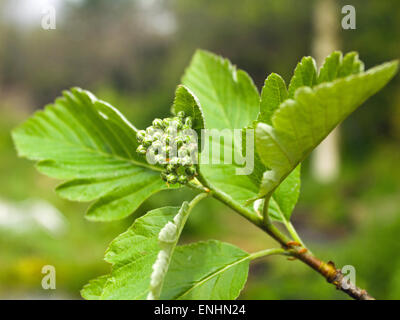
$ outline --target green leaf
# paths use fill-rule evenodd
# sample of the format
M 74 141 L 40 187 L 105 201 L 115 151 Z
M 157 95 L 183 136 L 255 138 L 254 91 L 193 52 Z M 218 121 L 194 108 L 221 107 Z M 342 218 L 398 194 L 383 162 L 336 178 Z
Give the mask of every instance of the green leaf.
M 82 296 L 87 299 L 144 299 L 154 294 L 156 299 L 159 292 L 153 292 L 162 288 L 161 299 L 233 299 L 238 296 L 246 281 L 249 263 L 249 254 L 232 245 L 215 241 L 201 242 L 193 244 L 175 247 L 190 209 L 186 202 L 181 208 L 175 207 L 166 207 L 150 211 L 146 215 L 135 220 L 134 224 L 124 233 L 117 237 L 111 244 L 106 253 L 105 260 L 113 265 L 111 274 L 93 280 L 81 290 Z M 167 250 L 168 263 L 153 267 L 158 259 L 160 252 Z M 161 281 L 152 282 L 153 278 L 161 276 Z M 154 271 L 161 267 L 161 272 L 157 276 Z M 165 276 L 164 287 L 161 286 Z M 175 227 L 171 228 L 172 223 Z
M 265 172 L 260 190 L 260 197 L 272 193 L 276 188 L 288 175 L 334 128 L 369 97 L 378 91 L 396 74 L 398 62 L 390 62 L 361 73 L 318 85 L 313 88 L 305 87 L 297 89 L 294 98 L 286 100 L 272 116 L 272 125 L 258 123 L 256 131 L 256 140 L 257 150 L 265 166 L 270 170 Z
M 296 170 L 285 179 L 273 194 L 269 202 L 269 206 L 268 211 L 271 218 L 278 221 L 283 222 L 283 218 L 289 220 L 292 212 L 297 202 L 300 191 L 300 167 Z M 279 107 L 288 97 L 288 93 L 285 82 L 278 74 L 273 73 L 268 76 L 265 82 L 261 95 L 260 109 L 260 113 L 256 122 L 263 122 L 272 125 L 272 116 Z M 259 203 L 257 210 L 260 213 L 265 202 L 263 201 Z M 299 66 L 293 78 L 299 77 L 299 73 L 302 68 Z M 296 82 L 296 80 L 292 80 L 292 84 Z M 261 161 L 259 157 L 257 157 L 257 161 Z M 310 63 L 309 66 L 314 67 Z M 258 167 L 262 167 L 259 164 Z
M 259 111 L 259 95 L 257 89 L 248 74 L 232 65 L 228 60 L 206 51 L 198 50 L 193 57 L 190 65 L 186 71 L 182 79 L 182 83 L 190 89 L 199 100 L 203 111 L 206 127 L 210 129 L 241 129 L 251 124 L 256 117 Z
M 109 277 L 108 275 L 104 275 L 89 281 L 89 283 L 84 286 L 81 291 L 81 295 L 84 299 L 89 300 L 100 300 L 101 295 L 105 284 L 107 280 Z
M 213 188 L 221 190 L 239 204 L 244 205 L 248 199 L 254 197 L 257 193 L 260 180 L 265 168 L 255 157 L 254 146 L 246 145 L 246 139 L 241 140 L 243 134 L 240 130 L 251 127 L 259 112 L 259 94 L 251 78 L 243 71 L 238 69 L 227 60 L 208 52 L 199 50 L 197 51 L 183 77 L 182 81 L 197 98 L 203 112 L 205 126 L 209 134 L 213 136 L 210 148 L 221 151 L 219 156 L 213 152 L 211 157 L 200 162 L 200 171 Z M 250 154 L 254 161 L 254 169 L 251 174 L 243 172 L 245 165 L 236 160 L 243 157 L 243 153 Z M 224 155 L 230 155 L 233 160 L 229 163 L 223 163 L 228 158 Z M 236 141 L 234 148 L 232 144 L 225 143 L 227 139 Z M 239 129 L 238 137 L 234 136 L 233 129 Z M 202 149 L 202 157 L 207 151 Z
M 360 60 L 357 52 L 351 52 L 347 54 L 346 54 L 342 61 L 337 74 L 340 78 L 359 73 L 364 71 L 364 63 Z
M 19 155 L 34 160 L 38 160 L 37 169 L 43 173 L 52 177 L 69 180 L 55 189 L 59 195 L 65 198 L 76 201 L 90 201 L 98 199 L 88 210 L 87 215 L 89 219 L 105 221 L 124 218 L 136 210 L 141 203 L 151 195 L 167 187 L 159 177 L 158 168 L 150 166 L 146 161 L 145 157 L 137 154 L 136 128 L 132 125 L 112 106 L 98 99 L 91 93 L 75 87 L 70 91 L 64 91 L 63 97 L 56 99 L 55 103 L 38 112 L 19 127 L 13 131 L 12 135 Z
M 272 219 L 282 222 L 285 218 L 285 220 L 289 221 L 292 213 L 297 202 L 300 194 L 300 189 L 301 181 L 300 177 L 301 165 L 299 165 L 295 170 L 291 172 L 288 176 L 277 188 L 274 192 L 270 200 L 268 212 Z
M 265 83 L 261 93 L 260 112 L 257 119 L 258 122 L 263 122 L 271 125 L 271 119 L 273 114 L 282 102 L 288 98 L 288 93 L 285 82 L 278 74 L 272 73 L 268 77 L 265 81 Z
M 338 75 L 339 67 L 341 64 L 342 57 L 342 53 L 338 51 L 336 51 L 326 58 L 324 63 L 320 70 L 317 82 L 319 84 L 323 82 L 328 82 L 332 81 L 336 79 Z
M 207 241 L 181 246 L 176 248 L 165 282 L 162 294 L 160 299 L 198 300 L 202 299 L 209 300 L 225 300 L 236 299 L 242 290 L 247 279 L 249 264 L 249 255 L 241 249 L 229 244 L 217 241 Z
M 291 95 L 299 88 L 303 86 L 312 86 L 316 83 L 331 82 L 338 78 L 361 72 L 363 69 L 363 64 L 358 58 L 358 54 L 355 52 L 347 53 L 343 59 L 341 52 L 336 51 L 327 57 L 319 73 L 317 80 L 315 82 L 316 73 L 314 60 L 309 57 L 302 60 L 297 67 L 291 82 Z M 279 186 L 274 192 L 269 203 L 269 214 L 272 219 L 282 222 L 285 220 L 289 221 L 293 210 L 298 199 L 300 191 L 300 164 Z M 259 122 L 263 122 L 272 126 L 272 115 L 288 97 L 284 80 L 279 75 L 271 74 L 267 79 L 263 89 L 260 108 L 262 114 L 264 108 L 264 118 L 259 117 Z
M 192 94 L 188 88 L 180 84 L 176 90 L 174 103 L 172 107 L 172 111 L 175 115 L 180 111 L 184 112 L 186 116 L 191 116 L 193 119 L 193 123 L 192 128 L 195 130 L 202 129 L 205 127 L 204 124 L 203 112 L 201 109 L 200 104 L 196 97 Z
M 301 181 L 300 176 L 301 164 L 295 170 L 291 172 L 288 176 L 276 189 L 270 198 L 268 204 L 268 214 L 272 220 L 278 221 L 284 223 L 290 221 L 291 216 L 299 197 Z M 254 210 L 260 215 L 262 215 L 265 199 L 255 199 L 253 206 Z
M 135 220 L 132 226 L 126 231 L 113 240 L 108 249 L 105 256 L 105 260 L 113 265 L 112 270 L 105 284 L 100 299 L 145 299 L 149 293 L 151 277 L 153 271 L 152 267 L 156 261 L 158 254 L 161 250 L 158 237 L 160 232 L 168 222 L 173 222 L 174 217 L 178 214 L 180 207 L 164 207 L 150 211 L 145 215 Z
M 317 75 L 316 65 L 315 60 L 311 57 L 304 57 L 298 65 L 297 65 L 292 78 L 289 85 L 288 94 L 289 98 L 293 98 L 295 93 L 297 89 L 304 86 L 308 87 L 312 87 L 316 83 Z
M 324 64 L 321 68 L 319 74 L 317 82 L 319 84 L 325 82 L 329 82 L 333 81 L 338 78 L 341 78 L 364 71 L 364 66 L 363 62 L 358 59 L 358 53 L 354 52 L 347 53 L 343 59 L 342 52 L 336 51 L 329 56 L 325 60 Z
M 203 193 L 195 197 L 190 203 L 186 202 L 183 203 L 179 211 L 172 221 L 169 221 L 160 231 L 158 238 L 161 250 L 159 252 L 156 260 L 153 266 L 153 272 L 151 276 L 150 287 L 150 292 L 147 297 L 147 299 L 152 300 L 159 299 L 163 285 L 174 251 L 188 217 L 193 207 L 202 199 L 208 196 L 207 194 Z

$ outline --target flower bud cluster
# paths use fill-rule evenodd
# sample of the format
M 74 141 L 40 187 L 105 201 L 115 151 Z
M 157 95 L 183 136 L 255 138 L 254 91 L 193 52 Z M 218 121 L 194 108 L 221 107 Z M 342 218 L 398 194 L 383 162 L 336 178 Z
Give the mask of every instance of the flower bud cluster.
M 196 168 L 194 164 L 197 156 L 197 136 L 192 127 L 192 118 L 189 116 L 186 117 L 184 112 L 180 111 L 177 116 L 163 119 L 154 119 L 151 126 L 143 130 L 137 131 L 137 139 L 140 144 L 137 149 L 138 154 L 146 155 L 148 162 L 155 163 L 162 165 L 164 169 L 161 174 L 162 179 L 171 185 L 176 183 L 185 184 L 196 176 Z

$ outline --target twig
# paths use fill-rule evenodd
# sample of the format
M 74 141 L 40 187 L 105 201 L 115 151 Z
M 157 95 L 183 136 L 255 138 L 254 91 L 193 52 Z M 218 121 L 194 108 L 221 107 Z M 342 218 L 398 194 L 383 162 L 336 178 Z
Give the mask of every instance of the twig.
M 367 291 L 357 287 L 357 286 L 346 279 L 345 278 L 340 269 L 336 268 L 333 262 L 326 263 L 316 257 L 307 250 L 300 240 L 300 246 L 294 245 L 291 240 L 271 223 L 265 223 L 270 220 L 265 220 L 244 207 L 237 204 L 231 198 L 221 191 L 216 188 L 213 188 L 203 176 L 199 174 L 198 180 L 203 187 L 210 195 L 225 204 L 248 220 L 252 223 L 260 228 L 278 242 L 282 247 L 284 251 L 294 259 L 296 258 L 306 264 L 319 273 L 330 283 L 334 284 L 338 290 L 342 291 L 351 297 L 358 300 L 375 300 Z
M 292 251 L 292 255 L 312 268 L 322 275 L 328 282 L 334 284 L 338 290 L 340 290 L 347 294 L 351 297 L 357 300 L 375 300 L 367 291 L 358 287 L 345 278 L 340 269 L 337 269 L 332 261 L 326 263 L 317 258 L 311 254 L 307 252 L 301 252 L 301 249 L 296 248 Z

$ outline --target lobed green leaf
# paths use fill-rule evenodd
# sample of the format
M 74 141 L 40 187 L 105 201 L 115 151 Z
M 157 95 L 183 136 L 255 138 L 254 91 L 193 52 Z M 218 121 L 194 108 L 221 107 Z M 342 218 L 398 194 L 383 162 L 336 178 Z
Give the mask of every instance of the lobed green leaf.
M 318 144 L 343 120 L 369 97 L 378 91 L 396 74 L 398 62 L 389 62 L 364 72 L 337 79 L 332 82 L 324 82 L 312 88 L 304 87 L 297 89 L 293 99 L 289 99 L 282 103 L 272 118 L 272 125 L 258 123 L 256 131 L 256 140 L 257 150 L 264 164 L 269 170 L 265 172 L 260 190 L 260 197 L 272 193 L 279 185 Z
M 19 155 L 38 162 L 37 167 L 39 171 L 52 177 L 68 180 L 56 189 L 57 193 L 64 198 L 76 201 L 90 201 L 98 199 L 88 210 L 87 215 L 88 219 L 106 221 L 124 218 L 136 210 L 141 203 L 151 195 L 167 187 L 159 177 L 158 168 L 149 165 L 144 157 L 137 154 L 136 128 L 131 124 L 112 106 L 98 99 L 90 92 L 77 88 L 63 92 L 63 97 L 56 99 L 55 103 L 47 106 L 43 111 L 39 111 L 11 133 Z
M 202 174 L 213 187 L 221 190 L 241 205 L 246 205 L 246 201 L 257 194 L 260 180 L 265 169 L 261 162 L 255 159 L 253 172 L 249 174 L 237 175 L 238 170 L 243 169 L 243 165 L 234 160 L 242 157 L 244 151 L 255 157 L 254 146 L 246 146 L 246 139 L 241 140 L 243 136 L 236 137 L 235 149 L 232 144 L 224 143 L 227 138 L 234 140 L 233 129 L 240 129 L 244 135 L 246 128 L 250 129 L 259 112 L 259 94 L 251 78 L 243 71 L 238 69 L 227 60 L 209 52 L 198 50 L 194 56 L 182 79 L 183 84 L 196 96 L 203 112 L 205 127 L 210 130 L 216 129 L 210 148 L 221 151 L 219 156 L 213 153 L 207 163 L 200 163 L 200 170 Z M 229 155 L 233 158 L 231 163 L 224 163 L 225 155 Z

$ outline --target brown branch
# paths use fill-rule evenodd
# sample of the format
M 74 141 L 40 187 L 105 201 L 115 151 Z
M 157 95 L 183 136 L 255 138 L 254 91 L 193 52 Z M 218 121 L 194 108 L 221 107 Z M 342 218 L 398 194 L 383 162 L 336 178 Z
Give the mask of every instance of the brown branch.
M 340 269 L 336 268 L 333 262 L 330 261 L 326 263 L 317 258 L 311 254 L 301 249 L 291 247 L 294 249 L 290 249 L 292 255 L 306 264 L 315 270 L 319 273 L 330 283 L 334 284 L 338 290 L 340 290 L 347 294 L 351 297 L 357 300 L 374 300 L 376 299 L 369 295 L 367 291 L 357 287 L 357 286 L 344 277 Z

